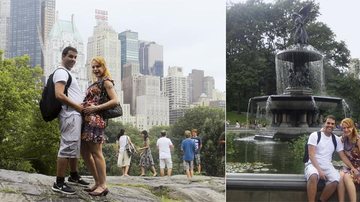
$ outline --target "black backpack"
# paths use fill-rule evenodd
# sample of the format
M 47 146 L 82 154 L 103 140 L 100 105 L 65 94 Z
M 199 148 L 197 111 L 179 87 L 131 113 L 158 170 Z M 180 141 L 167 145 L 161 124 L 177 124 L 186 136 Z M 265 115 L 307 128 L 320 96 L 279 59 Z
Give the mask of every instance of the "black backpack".
M 53 120 L 57 117 L 60 112 L 62 107 L 62 103 L 58 100 L 56 99 L 55 94 L 55 85 L 53 81 L 53 76 L 56 71 L 61 68 L 58 68 L 50 75 L 47 81 L 47 83 L 43 90 L 41 99 L 39 104 L 41 113 L 44 120 L 44 121 L 48 122 Z M 68 73 L 69 77 L 65 86 L 64 93 L 67 97 L 68 93 L 68 89 L 72 81 L 72 78 L 68 71 L 65 71 Z
M 309 159 L 308 149 L 308 145 L 306 141 L 305 146 L 305 148 L 303 160 L 304 163 L 307 163 Z M 337 143 L 336 139 L 334 134 L 331 134 L 332 138 L 332 141 L 334 145 L 334 151 L 336 151 Z M 321 138 L 321 133 L 319 130 L 317 133 L 318 137 L 317 140 L 317 144 L 318 144 Z

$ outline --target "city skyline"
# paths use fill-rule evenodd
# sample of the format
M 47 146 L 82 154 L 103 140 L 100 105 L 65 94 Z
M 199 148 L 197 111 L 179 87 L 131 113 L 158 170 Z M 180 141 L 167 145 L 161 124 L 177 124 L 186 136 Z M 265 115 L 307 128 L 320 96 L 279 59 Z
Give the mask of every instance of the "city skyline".
M 158 0 L 149 2 L 144 0 L 105 1 L 95 0 L 90 0 L 81 5 L 72 5 L 71 1 L 67 0 L 56 1 L 56 10 L 58 11 L 59 19 L 65 20 L 69 20 L 74 13 L 75 23 L 86 45 L 89 36 L 92 35 L 93 28 L 96 24 L 95 15 L 95 9 L 108 11 L 108 24 L 114 28 L 118 33 L 128 30 L 138 32 L 139 36 L 139 40 L 153 41 L 163 46 L 164 52 L 164 76 L 167 75 L 168 66 L 179 66 L 184 68 L 185 75 L 188 75 L 192 69 L 204 70 L 206 76 L 212 76 L 215 80 L 215 88 L 225 92 L 225 2 L 212 0 L 208 1 L 202 0 L 194 2 L 177 0 L 169 2 L 165 0 Z

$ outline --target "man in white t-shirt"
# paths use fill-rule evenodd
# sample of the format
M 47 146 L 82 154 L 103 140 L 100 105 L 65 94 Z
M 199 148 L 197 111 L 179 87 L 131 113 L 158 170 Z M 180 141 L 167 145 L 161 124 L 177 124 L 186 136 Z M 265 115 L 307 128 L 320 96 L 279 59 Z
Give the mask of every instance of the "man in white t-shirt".
M 174 147 L 170 139 L 166 137 L 166 131 L 161 131 L 161 138 L 158 139 L 156 144 L 159 151 L 160 172 L 160 176 L 164 176 L 164 172 L 165 166 L 167 169 L 167 175 L 170 176 L 171 176 L 172 168 L 171 149 Z
M 67 194 L 74 194 L 76 191 L 65 183 L 65 175 L 68 165 L 70 165 L 70 175 L 68 179 L 69 183 L 85 186 L 89 185 L 89 183 L 83 180 L 78 173 L 77 163 L 77 159 L 80 158 L 80 142 L 82 118 L 81 113 L 83 109 L 82 103 L 84 96 L 81 91 L 75 76 L 71 75 L 71 69 L 75 66 L 77 55 L 77 51 L 74 47 L 68 46 L 62 51 L 62 62 L 60 67 L 54 72 L 53 81 L 55 85 L 55 96 L 62 104 L 62 109 L 58 117 L 59 118 L 61 138 L 60 139 L 60 146 L 58 154 L 57 163 L 56 181 L 52 188 L 53 191 Z M 67 83 L 70 75 L 72 79 L 66 95 L 64 92 L 66 83 Z
M 318 143 L 318 137 L 317 132 L 311 133 L 308 140 L 308 148 L 309 160 L 305 163 L 305 167 L 304 171 L 307 182 L 307 191 L 308 201 L 315 201 L 317 191 L 317 187 L 319 180 L 325 180 L 325 186 L 320 196 L 320 201 L 326 201 L 329 199 L 336 189 L 340 178 L 339 172 L 335 169 L 332 163 L 332 156 L 334 151 L 337 151 L 342 161 L 353 170 L 357 170 L 351 165 L 351 163 L 345 155 L 343 149 L 343 145 L 341 142 L 340 138 L 335 135 L 334 136 L 336 140 L 336 149 L 333 141 L 333 130 L 335 126 L 335 118 L 333 115 L 329 115 L 325 118 L 325 122 L 321 131 L 320 141 Z

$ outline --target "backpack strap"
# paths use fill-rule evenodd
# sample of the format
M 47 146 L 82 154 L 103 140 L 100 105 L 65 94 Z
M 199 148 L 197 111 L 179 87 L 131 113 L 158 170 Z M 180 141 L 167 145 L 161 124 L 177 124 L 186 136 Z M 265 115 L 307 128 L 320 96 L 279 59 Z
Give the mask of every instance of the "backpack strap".
M 67 72 L 69 77 L 68 78 L 67 82 L 65 86 L 65 91 L 64 92 L 67 97 L 68 95 L 68 89 L 70 86 L 72 82 L 72 77 L 68 71 L 65 72 Z
M 72 80 L 72 78 L 69 72 L 63 68 L 58 68 L 53 72 L 53 76 L 57 70 L 62 69 L 68 73 L 68 79 L 65 86 L 64 93 L 68 98 L 68 88 L 70 87 Z M 69 107 L 67 104 L 66 106 L 67 110 Z
M 320 141 L 321 137 L 321 131 L 318 131 L 317 134 L 318 136 L 317 141 L 317 145 Z
M 332 133 L 331 132 L 332 137 L 332 141 L 334 145 L 334 149 L 336 152 L 337 142 L 335 135 Z
M 72 77 L 68 71 L 63 68 L 57 68 L 53 73 L 54 75 L 56 71 L 60 69 L 64 69 L 68 74 L 68 79 L 65 86 L 64 93 L 67 97 L 68 95 L 68 89 L 70 86 L 72 82 Z

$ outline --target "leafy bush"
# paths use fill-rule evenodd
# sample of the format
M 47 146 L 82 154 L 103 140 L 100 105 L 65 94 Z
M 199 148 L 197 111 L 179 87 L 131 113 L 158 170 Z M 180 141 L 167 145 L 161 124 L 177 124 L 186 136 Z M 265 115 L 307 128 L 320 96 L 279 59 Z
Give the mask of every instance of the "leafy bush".
M 308 140 L 308 135 L 303 135 L 298 138 L 290 144 L 290 147 L 293 154 L 294 159 L 298 161 L 303 159 L 305 147 L 305 144 Z

